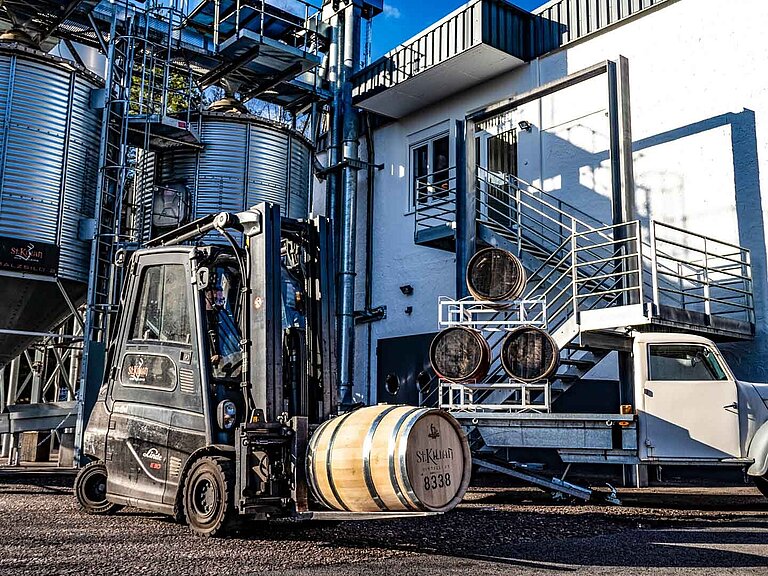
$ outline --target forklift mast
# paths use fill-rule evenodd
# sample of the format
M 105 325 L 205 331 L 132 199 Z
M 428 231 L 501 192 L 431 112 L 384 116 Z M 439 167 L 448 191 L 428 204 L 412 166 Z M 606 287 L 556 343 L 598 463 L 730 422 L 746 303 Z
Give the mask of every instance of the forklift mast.
M 337 411 L 335 345 L 334 298 L 331 230 L 327 218 L 317 217 L 300 221 L 281 218 L 279 205 L 263 202 L 247 211 L 235 214 L 221 213 L 205 217 L 148 242 L 149 248 L 177 245 L 217 231 L 231 244 L 239 260 L 241 273 L 241 299 L 240 330 L 243 355 L 242 388 L 248 411 L 245 421 L 270 422 L 285 421 L 293 416 L 307 417 L 310 424 L 320 424 Z M 291 326 L 286 310 L 290 306 L 301 318 L 301 327 Z M 246 242 L 244 251 L 237 246 L 233 233 L 241 234 Z

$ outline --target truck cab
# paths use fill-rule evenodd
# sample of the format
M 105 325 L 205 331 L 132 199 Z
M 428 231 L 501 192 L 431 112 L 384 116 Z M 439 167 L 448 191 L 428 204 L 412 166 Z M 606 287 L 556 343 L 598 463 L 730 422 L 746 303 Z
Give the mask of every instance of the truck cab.
M 768 384 L 746 383 L 736 379 L 721 352 L 713 342 L 703 337 L 672 333 L 636 333 L 633 339 L 635 405 L 638 425 L 638 459 L 644 462 L 749 464 L 752 476 L 763 476 L 767 473 L 765 437 L 768 433 Z

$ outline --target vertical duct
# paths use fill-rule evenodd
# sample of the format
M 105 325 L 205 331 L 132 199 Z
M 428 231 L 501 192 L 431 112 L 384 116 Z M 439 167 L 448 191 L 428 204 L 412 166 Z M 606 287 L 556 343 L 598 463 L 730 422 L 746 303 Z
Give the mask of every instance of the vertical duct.
M 359 69 L 362 10 L 357 2 L 351 0 L 343 11 L 343 50 L 340 83 L 340 106 L 335 108 L 334 113 L 339 115 L 343 138 L 340 207 L 340 245 L 339 288 L 341 305 L 339 324 L 339 396 L 342 409 L 353 404 L 354 350 L 354 315 L 356 264 L 355 260 L 356 246 L 357 191 L 360 127 L 359 115 L 352 103 L 352 76 Z

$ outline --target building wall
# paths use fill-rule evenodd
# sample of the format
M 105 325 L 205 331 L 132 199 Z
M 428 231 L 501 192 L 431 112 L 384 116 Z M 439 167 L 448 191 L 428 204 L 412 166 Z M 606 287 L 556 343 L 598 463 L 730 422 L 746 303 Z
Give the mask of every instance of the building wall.
M 724 11 L 725 4 L 716 0 L 680 0 L 668 3 L 596 35 L 581 40 L 503 76 L 379 129 L 374 137 L 377 162 L 385 162 L 385 169 L 376 175 L 375 196 L 373 305 L 387 305 L 388 318 L 372 325 L 371 375 L 376 375 L 375 340 L 436 330 L 438 297 L 455 295 L 455 258 L 452 253 L 413 244 L 414 219 L 409 202 L 409 136 L 443 123 L 465 118 L 465 113 L 622 54 L 629 59 L 637 217 L 645 221 L 650 218 L 749 247 L 752 253 L 758 333 L 755 342 L 726 347 L 738 378 L 768 381 L 768 363 L 764 360 L 766 349 L 766 212 L 760 191 L 768 189 L 768 78 L 758 72 L 766 66 L 762 24 L 768 20 L 768 5 L 760 0 L 741 0 L 738 12 Z M 610 220 L 606 79 L 602 77 L 517 109 L 512 119 L 532 122 L 533 130 L 519 135 L 519 176 L 606 221 Z M 367 327 L 358 328 L 357 379 L 361 396 L 367 389 Z M 398 287 L 411 284 L 415 294 L 405 297 Z M 403 313 L 406 306 L 414 307 L 411 315 Z M 364 288 L 359 276 L 358 295 Z M 357 272 L 364 270 L 362 257 Z

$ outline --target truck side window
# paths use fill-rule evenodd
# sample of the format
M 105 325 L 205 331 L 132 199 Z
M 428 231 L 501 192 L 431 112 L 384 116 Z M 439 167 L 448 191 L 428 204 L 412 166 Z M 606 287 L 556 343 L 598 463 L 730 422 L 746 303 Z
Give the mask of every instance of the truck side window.
M 191 342 L 191 329 L 188 305 L 187 274 L 183 265 L 179 264 L 149 266 L 143 269 L 140 284 L 139 295 L 129 340 L 154 340 L 187 344 Z
M 649 345 L 649 381 L 698 381 L 727 380 L 727 375 L 715 356 L 710 349 L 705 346 L 685 344 L 681 345 Z

